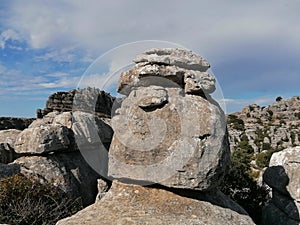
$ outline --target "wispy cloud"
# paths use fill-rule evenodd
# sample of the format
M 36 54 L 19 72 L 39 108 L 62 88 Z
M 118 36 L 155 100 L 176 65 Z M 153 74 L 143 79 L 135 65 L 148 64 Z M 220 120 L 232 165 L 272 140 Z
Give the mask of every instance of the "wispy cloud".
M 11 40 L 14 41 L 21 41 L 22 39 L 20 35 L 15 31 L 11 29 L 8 29 L 4 31 L 0 34 L 0 47 L 1 49 L 5 49 L 6 46 L 7 48 L 7 41 Z M 14 49 L 20 50 L 20 47 L 9 46 L 12 48 L 16 48 Z

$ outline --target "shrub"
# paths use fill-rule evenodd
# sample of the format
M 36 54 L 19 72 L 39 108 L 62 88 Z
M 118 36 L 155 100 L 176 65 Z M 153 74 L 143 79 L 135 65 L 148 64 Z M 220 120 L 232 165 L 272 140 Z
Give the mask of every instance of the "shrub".
M 260 168 L 268 167 L 269 165 L 270 159 L 273 152 L 271 151 L 267 151 L 265 152 L 264 152 L 257 154 L 256 159 L 256 165 Z
M 249 143 L 248 136 L 247 138 L 246 134 L 243 134 L 241 138 L 241 140 L 238 144 L 237 147 L 239 151 L 243 151 L 247 153 L 248 154 L 252 154 L 254 153 L 254 149 L 252 147 Z
M 279 95 L 276 99 L 276 102 L 280 102 L 282 99 L 281 95 L 280 97 Z
M 236 115 L 232 115 L 232 114 L 228 116 L 228 124 L 233 124 L 233 128 L 239 130 L 244 131 L 244 122 L 241 118 L 240 120 Z
M 271 148 L 271 147 L 270 143 L 263 143 L 262 148 L 264 150 L 270 150 Z
M 232 159 L 232 166 L 229 172 L 225 177 L 223 182 L 221 186 L 221 191 L 242 206 L 249 214 L 252 218 L 256 224 L 259 224 L 261 219 L 262 213 L 262 209 L 264 205 L 269 199 L 268 192 L 264 186 L 259 186 L 253 177 L 253 173 L 251 169 L 250 165 L 252 154 L 247 153 L 247 151 L 243 150 L 235 150 L 232 154 L 231 161 Z
M 83 208 L 80 199 L 70 196 L 51 184 L 41 184 L 27 178 L 19 174 L 0 179 L 0 220 L 2 223 L 27 225 L 48 224 L 55 224 L 60 219 L 72 215 L 79 210 Z

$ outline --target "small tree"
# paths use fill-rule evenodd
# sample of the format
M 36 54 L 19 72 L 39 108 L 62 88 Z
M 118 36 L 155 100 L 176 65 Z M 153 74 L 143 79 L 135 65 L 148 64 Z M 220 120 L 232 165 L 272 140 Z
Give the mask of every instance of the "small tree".
M 280 97 L 279 95 L 276 99 L 276 102 L 280 102 L 282 99 L 281 95 Z

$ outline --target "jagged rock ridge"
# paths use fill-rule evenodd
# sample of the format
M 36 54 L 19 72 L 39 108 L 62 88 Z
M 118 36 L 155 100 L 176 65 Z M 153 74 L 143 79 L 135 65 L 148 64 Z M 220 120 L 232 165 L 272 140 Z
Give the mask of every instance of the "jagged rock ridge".
M 244 133 L 248 137 L 249 143 L 256 153 L 273 149 L 274 150 L 282 150 L 282 149 L 295 146 L 300 145 L 300 98 L 296 96 L 286 100 L 281 100 L 275 103 L 265 107 L 261 107 L 255 104 L 244 107 L 241 112 L 228 115 L 228 125 L 230 137 L 230 144 L 232 152 L 236 148 Z

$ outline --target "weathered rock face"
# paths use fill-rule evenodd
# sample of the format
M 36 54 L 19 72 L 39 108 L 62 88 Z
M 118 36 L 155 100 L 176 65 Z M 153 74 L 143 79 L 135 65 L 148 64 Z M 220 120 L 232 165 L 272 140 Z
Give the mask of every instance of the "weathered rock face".
M 159 64 L 176 66 L 187 69 L 192 70 L 206 71 L 210 66 L 208 62 L 203 58 L 200 56 L 195 54 L 191 51 L 183 49 L 163 48 L 162 49 L 154 48 L 144 53 L 139 55 L 133 60 L 135 63 L 144 62 L 149 62 L 153 64 Z
M 219 108 L 203 98 L 198 96 L 188 95 L 182 95 L 182 89 L 178 88 L 164 88 L 156 86 L 141 88 L 131 92 L 129 96 L 122 103 L 122 107 L 117 111 L 118 115 L 112 118 L 112 123 L 115 133 L 110 149 L 109 168 L 109 175 L 115 178 L 122 179 L 128 179 L 158 183 L 171 187 L 204 190 L 214 187 L 221 181 L 229 160 L 229 154 L 225 130 L 226 125 L 221 121 L 225 121 L 224 116 Z
M 170 225 L 168 224 L 181 225 L 183 224 L 188 225 L 196 224 L 203 225 L 211 224 L 218 225 L 231 225 L 235 224 L 244 225 L 254 225 L 251 219 L 244 213 L 242 209 L 237 210 L 237 206 L 227 198 L 227 205 L 223 205 L 225 196 L 215 195 L 215 202 L 219 201 L 219 206 L 206 201 L 202 201 L 180 196 L 168 191 L 156 188 L 145 187 L 114 182 L 111 188 L 105 196 L 99 201 L 74 215 L 74 216 L 59 221 L 56 225 L 64 225 L 87 224 L 92 225 L 105 224 L 109 225 L 120 224 L 124 225 L 143 224 L 155 224 Z M 198 198 L 207 198 L 199 193 Z
M 50 112 L 41 119 L 37 119 L 26 129 L 22 131 L 10 130 L 0 131 L 0 161 L 8 164 L 0 164 L 0 178 L 5 177 L 20 173 L 28 177 L 33 178 L 42 183 L 47 182 L 57 186 L 64 191 L 76 197 L 81 197 L 84 205 L 88 205 L 94 202 L 97 194 L 97 179 L 103 178 L 93 169 L 89 165 L 79 151 L 79 147 L 86 146 L 88 151 L 99 151 L 100 142 L 108 148 L 112 138 L 113 132 L 109 125 L 101 118 L 89 113 L 81 112 Z M 98 161 L 100 168 L 107 168 L 107 157 L 104 162 Z M 100 135 L 99 141 L 96 141 L 94 137 Z M 15 153 L 11 145 L 15 147 L 17 153 Z M 93 150 L 91 146 L 97 146 Z M 106 181 L 102 180 L 105 185 Z
M 15 141 L 16 137 L 18 136 L 21 131 L 19 130 L 14 129 L 10 129 L 8 130 L 1 130 L 0 133 L 0 163 L 9 163 L 16 159 L 18 156 L 14 150 L 13 148 Z
M 215 89 L 215 80 L 213 76 L 206 72 L 205 72 L 210 66 L 206 60 L 190 51 L 182 49 L 152 49 L 136 57 L 133 61 L 137 63 L 135 67 L 128 71 L 121 74 L 118 87 L 118 92 L 123 94 L 128 95 L 133 88 L 142 86 L 146 87 L 150 85 L 168 86 L 179 86 L 186 89 L 186 93 L 189 93 L 203 95 L 212 93 Z M 160 79 L 142 79 L 151 76 L 156 76 L 163 77 L 174 82 L 173 85 L 171 82 L 167 83 Z
M 76 90 L 72 90 L 68 92 L 58 92 L 51 95 L 48 99 L 46 103 L 46 107 L 44 110 L 38 109 L 37 112 L 37 117 L 40 118 L 46 115 L 50 112 L 56 111 L 61 112 L 65 112 L 75 110 L 77 106 L 81 111 L 86 110 L 86 112 L 95 113 L 99 116 L 106 117 L 110 117 L 111 113 L 111 108 L 115 99 L 109 94 L 105 92 L 95 88 L 86 88 L 84 89 Z M 77 101 L 74 106 L 74 100 Z
M 0 117 L 0 130 L 15 129 L 19 130 L 23 130 L 29 126 L 35 119 L 33 118 L 23 118 L 5 117 Z
M 215 80 L 212 75 L 205 72 L 210 66 L 203 58 L 185 50 L 180 49 L 153 49 L 137 57 L 134 61 L 138 63 L 134 68 L 121 74 L 118 91 L 129 95 L 123 101 L 121 107 L 116 111 L 116 115 L 112 119 L 112 125 L 115 132 L 109 154 L 109 175 L 118 179 L 131 179 L 139 182 L 158 183 L 169 187 L 194 189 L 203 191 L 216 187 L 222 179 L 229 163 L 229 150 L 224 113 L 213 99 L 208 95 L 215 90 Z
M 107 177 L 108 157 L 108 151 L 113 135 L 113 131 L 110 125 L 108 125 L 107 120 L 101 119 L 96 116 L 92 114 L 83 112 L 75 111 L 73 114 L 73 121 L 72 130 L 76 141 L 76 145 L 80 151 L 83 156 L 93 168 L 100 174 Z
M 35 179 L 41 183 L 47 182 L 52 184 L 58 187 L 65 192 L 70 194 L 75 197 L 82 197 L 83 203 L 85 205 L 91 204 L 95 201 L 95 197 L 97 193 L 97 181 L 100 177 L 85 161 L 79 152 L 75 152 L 71 153 L 63 153 L 44 156 L 27 156 L 19 158 L 8 166 L 20 166 L 20 173 L 27 177 Z
M 263 177 L 265 182 L 272 188 L 272 198 L 268 205 L 265 208 L 263 214 L 263 224 L 266 225 L 283 225 L 296 225 L 300 224 L 300 156 L 300 147 L 295 147 L 293 148 L 289 148 L 277 153 L 273 154 L 270 162 L 270 166 L 265 172 Z
M 57 151 L 65 151 L 70 150 L 71 143 L 70 141 L 71 133 L 69 128 L 64 125 L 69 125 L 67 120 L 62 119 L 63 116 L 59 116 L 56 118 L 57 113 L 54 112 L 49 115 L 43 119 L 38 119 L 26 129 L 19 134 L 15 142 L 14 146 L 16 153 L 27 153 L 36 154 L 47 153 Z M 71 114 L 67 111 L 63 117 L 67 117 L 67 114 L 71 119 Z

